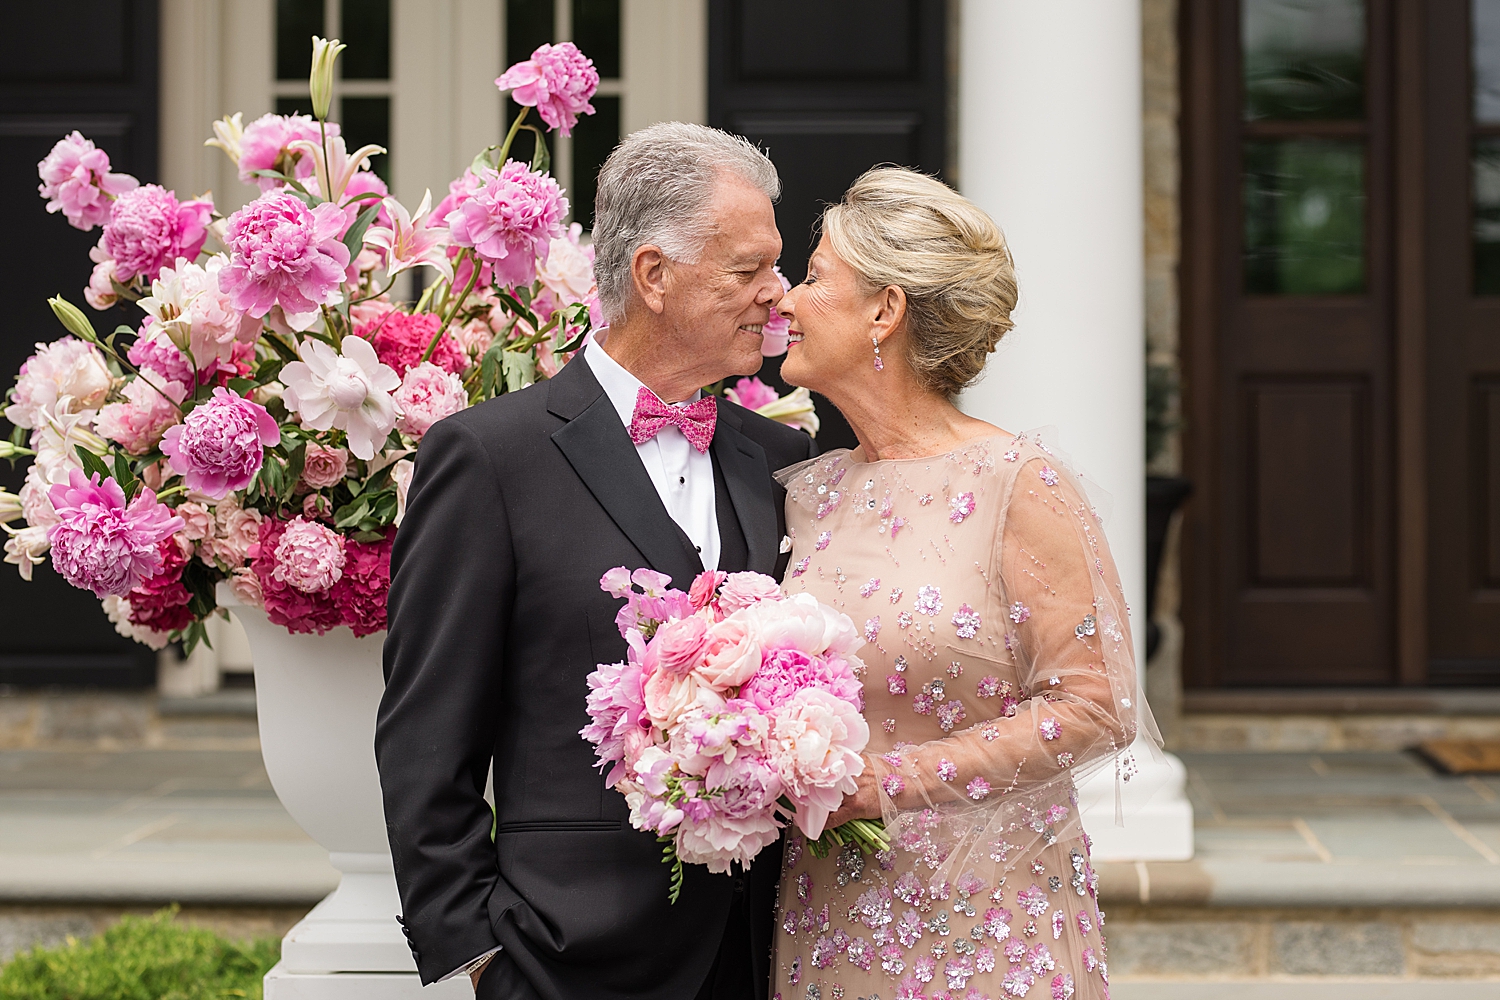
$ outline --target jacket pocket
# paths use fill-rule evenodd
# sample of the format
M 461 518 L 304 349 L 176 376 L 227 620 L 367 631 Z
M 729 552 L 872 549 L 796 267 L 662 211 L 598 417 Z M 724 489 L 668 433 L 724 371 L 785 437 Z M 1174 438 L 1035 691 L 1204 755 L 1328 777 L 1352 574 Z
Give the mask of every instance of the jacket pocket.
M 497 834 L 535 832 L 616 832 L 623 829 L 623 824 L 616 820 L 568 820 L 564 819 L 548 820 L 513 821 L 500 824 L 497 829 Z

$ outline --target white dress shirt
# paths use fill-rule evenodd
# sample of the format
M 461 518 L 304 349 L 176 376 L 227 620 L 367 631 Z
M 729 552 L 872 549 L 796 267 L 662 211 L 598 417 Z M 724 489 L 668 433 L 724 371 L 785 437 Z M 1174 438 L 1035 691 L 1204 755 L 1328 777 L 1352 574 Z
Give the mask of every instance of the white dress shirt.
M 636 450 L 668 513 L 697 548 L 704 569 L 717 569 L 720 551 L 713 466 L 709 453 L 696 451 L 678 427 L 669 424 L 652 438 L 636 446 Z M 606 393 L 625 427 L 629 428 L 642 382 L 605 352 L 590 333 L 584 351 L 588 366 Z M 701 393 L 695 393 L 693 397 L 675 405 L 682 407 L 700 397 Z

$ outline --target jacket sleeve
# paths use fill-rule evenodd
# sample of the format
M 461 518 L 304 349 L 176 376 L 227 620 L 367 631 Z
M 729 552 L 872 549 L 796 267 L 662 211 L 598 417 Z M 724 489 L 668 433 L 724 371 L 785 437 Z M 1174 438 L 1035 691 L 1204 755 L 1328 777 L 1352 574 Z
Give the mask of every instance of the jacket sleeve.
M 495 744 L 504 646 L 515 584 L 510 530 L 495 469 L 474 430 L 452 418 L 432 426 L 419 449 L 405 515 L 393 545 L 388 634 L 384 648 L 385 689 L 378 715 L 375 743 L 388 834 L 403 911 L 402 923 L 425 985 L 497 946 L 487 904 L 499 877 L 491 836 L 493 813 L 482 795 Z

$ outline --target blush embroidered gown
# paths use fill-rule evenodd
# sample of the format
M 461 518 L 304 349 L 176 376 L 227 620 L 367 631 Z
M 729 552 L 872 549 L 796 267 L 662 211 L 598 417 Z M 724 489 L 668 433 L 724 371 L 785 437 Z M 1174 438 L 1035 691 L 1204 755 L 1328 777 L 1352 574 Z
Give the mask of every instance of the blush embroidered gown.
M 1135 733 L 1140 705 L 1125 603 L 1097 514 L 1085 498 L 1079 481 L 1036 432 L 980 438 L 938 458 L 863 462 L 859 451 L 840 450 L 783 472 L 793 549 L 785 589 L 807 592 L 849 615 L 865 634 L 865 715 L 872 731 L 866 762 L 874 769 L 892 850 L 867 858 L 852 848 L 817 859 L 795 833 L 788 841 L 777 908 L 772 997 L 781 1000 L 999 1000 L 1016 997 L 1079 1000 L 1108 997 L 1106 951 L 1087 839 L 1078 819 L 1074 778 L 1087 766 L 1134 767 L 1125 752 Z

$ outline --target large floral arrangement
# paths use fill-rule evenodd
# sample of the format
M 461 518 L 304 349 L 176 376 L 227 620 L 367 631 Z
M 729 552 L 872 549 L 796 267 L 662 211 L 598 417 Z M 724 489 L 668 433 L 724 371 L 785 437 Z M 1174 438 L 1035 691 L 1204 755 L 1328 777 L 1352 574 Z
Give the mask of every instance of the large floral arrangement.
M 656 833 L 673 871 L 670 893 L 674 903 L 681 886 L 683 863 L 701 864 L 722 873 L 734 862 L 746 867 L 792 821 L 817 853 L 848 846 L 871 852 L 890 849 L 881 823 L 857 819 L 828 831 L 826 821 L 856 785 L 870 733 L 863 715 L 861 637 L 850 618 L 804 593 L 786 597 L 774 579 L 759 573 L 704 571 L 686 593 L 670 588 L 670 579 L 654 570 L 616 567 L 601 578 L 601 589 L 626 601 L 615 621 L 629 648 L 626 661 L 601 665 L 590 675 L 587 708 L 591 721 L 579 734 L 594 745 L 608 785 L 625 795 L 634 829 Z
M 464 408 L 557 374 L 600 319 L 590 248 L 566 222 L 569 200 L 550 174 L 544 131 L 571 132 L 599 83 L 594 66 L 572 44 L 544 45 L 495 81 L 521 106 L 503 142 L 481 152 L 434 207 L 429 191 L 414 211 L 397 201 L 369 165 L 378 145 L 350 150 L 328 111 L 334 61 L 343 45 L 313 38 L 312 115 L 265 115 L 246 125 L 239 113 L 213 124 L 214 139 L 260 196 L 225 219 L 207 195 L 191 199 L 113 171 L 107 154 L 75 130 L 39 163 L 40 193 L 75 229 L 102 229 L 84 299 L 95 311 L 133 301 L 142 318 L 101 337 L 85 313 L 59 296 L 49 303 L 70 335 L 36 347 L 8 394 L 4 415 L 15 426 L 0 457 L 31 460 L 18 495 L 0 491 L 6 558 L 27 580 L 46 558 L 68 583 L 95 593 L 120 632 L 152 646 L 203 641 L 219 583 L 293 632 L 321 632 L 342 624 L 362 636 L 384 629 L 391 541 L 402 518 L 415 449 L 432 424 Z M 744 381 L 739 389 L 749 402 L 816 430 L 811 406 Z M 434 275 L 414 303 L 391 299 L 399 275 L 421 267 Z M 522 129 L 537 133 L 536 156 L 528 165 L 507 158 Z M 534 107 L 544 127 L 526 121 Z

